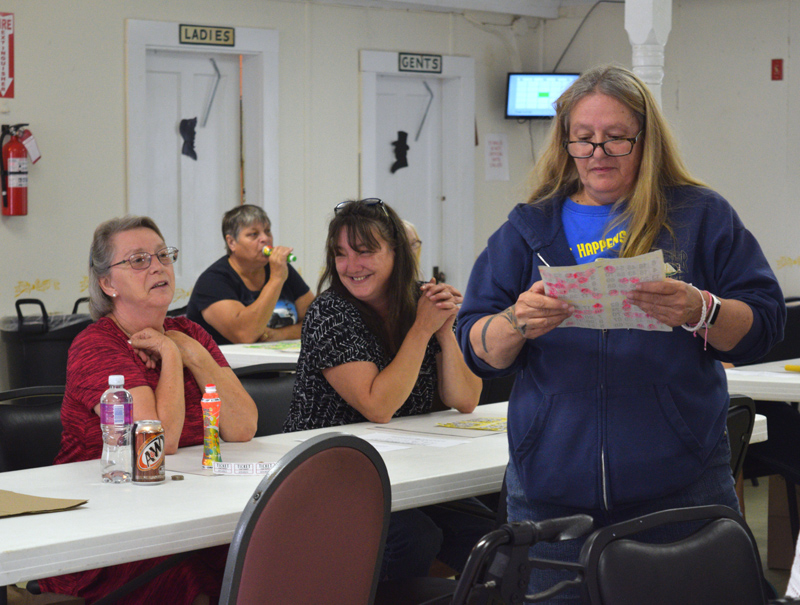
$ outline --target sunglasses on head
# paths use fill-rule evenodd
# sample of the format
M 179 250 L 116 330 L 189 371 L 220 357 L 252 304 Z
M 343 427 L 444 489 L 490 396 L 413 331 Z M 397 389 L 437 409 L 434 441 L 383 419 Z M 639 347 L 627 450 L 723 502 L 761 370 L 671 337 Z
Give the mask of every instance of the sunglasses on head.
M 378 198 L 366 198 L 361 200 L 349 200 L 338 203 L 334 208 L 334 212 L 337 213 L 341 210 L 349 205 L 354 204 L 358 204 L 369 207 L 380 206 L 384 213 L 388 216 L 384 204 L 382 200 Z

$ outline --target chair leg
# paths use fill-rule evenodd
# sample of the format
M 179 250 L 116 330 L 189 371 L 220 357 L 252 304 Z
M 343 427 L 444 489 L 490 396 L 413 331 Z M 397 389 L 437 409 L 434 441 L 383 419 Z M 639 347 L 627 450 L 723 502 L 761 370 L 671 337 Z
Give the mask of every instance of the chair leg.
M 0 586 L 0 605 L 7 605 L 8 601 L 8 588 L 5 586 Z
M 796 489 L 796 484 L 784 476 L 786 486 L 788 505 L 788 509 L 793 545 L 796 546 L 798 535 L 798 531 L 800 531 L 800 520 L 798 514 L 798 507 Z

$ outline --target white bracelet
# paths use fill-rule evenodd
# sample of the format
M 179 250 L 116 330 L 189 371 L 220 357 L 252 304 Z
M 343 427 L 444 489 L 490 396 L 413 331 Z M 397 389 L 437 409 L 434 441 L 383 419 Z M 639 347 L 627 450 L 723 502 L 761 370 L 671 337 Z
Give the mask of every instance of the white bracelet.
M 687 284 L 697 291 L 701 299 L 701 317 L 698 323 L 694 325 L 684 324 L 681 326 L 688 331 L 694 333 L 707 326 L 705 325 L 707 312 L 707 305 L 704 297 L 701 291 L 697 288 L 691 284 Z

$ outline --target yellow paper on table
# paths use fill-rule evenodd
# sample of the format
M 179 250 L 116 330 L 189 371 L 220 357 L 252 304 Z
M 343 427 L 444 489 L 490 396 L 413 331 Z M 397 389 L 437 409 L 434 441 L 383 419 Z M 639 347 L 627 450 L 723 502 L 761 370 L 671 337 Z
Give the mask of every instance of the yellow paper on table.
M 300 352 L 301 348 L 301 344 L 299 340 L 290 340 L 288 341 L 281 341 L 265 343 L 257 343 L 245 345 L 245 348 L 292 352 Z
M 499 432 L 503 432 L 507 430 L 507 420 L 505 417 L 501 418 L 480 418 L 442 423 L 437 423 L 436 426 L 449 428 L 462 429 L 468 429 L 488 431 Z
M 52 498 L 27 495 L 5 490 L 0 490 L 0 517 L 6 517 L 19 515 L 45 513 L 66 510 L 80 506 L 88 502 L 88 500 Z

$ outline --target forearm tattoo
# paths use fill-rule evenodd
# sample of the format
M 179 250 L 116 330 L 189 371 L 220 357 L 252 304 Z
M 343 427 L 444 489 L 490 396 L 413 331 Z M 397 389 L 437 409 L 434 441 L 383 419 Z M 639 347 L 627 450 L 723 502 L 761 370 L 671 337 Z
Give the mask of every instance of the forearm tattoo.
M 489 325 L 496 316 L 497 315 L 491 315 L 488 319 L 484 325 L 481 335 L 481 340 L 483 349 L 485 353 L 489 353 L 487 345 L 486 338 L 487 332 Z
M 526 325 L 524 324 L 520 325 L 514 312 L 513 307 L 510 307 L 501 313 L 501 316 L 505 318 L 511 325 L 514 330 L 522 337 L 525 338 L 526 336 Z
M 481 341 L 484 352 L 489 353 L 486 339 L 489 325 L 496 317 L 501 316 L 508 321 L 516 332 L 524 338 L 526 333 L 526 325 L 520 325 L 518 322 L 513 310 L 513 307 L 510 307 L 501 313 L 490 316 L 482 328 L 481 337 Z

